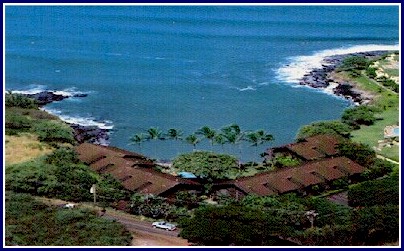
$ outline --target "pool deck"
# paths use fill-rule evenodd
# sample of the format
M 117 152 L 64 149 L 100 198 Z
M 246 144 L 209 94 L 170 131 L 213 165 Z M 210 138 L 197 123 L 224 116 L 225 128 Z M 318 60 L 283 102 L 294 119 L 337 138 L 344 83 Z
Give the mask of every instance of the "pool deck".
M 388 138 L 399 137 L 400 132 L 399 134 L 400 129 L 399 126 L 386 126 L 384 130 L 384 138 Z

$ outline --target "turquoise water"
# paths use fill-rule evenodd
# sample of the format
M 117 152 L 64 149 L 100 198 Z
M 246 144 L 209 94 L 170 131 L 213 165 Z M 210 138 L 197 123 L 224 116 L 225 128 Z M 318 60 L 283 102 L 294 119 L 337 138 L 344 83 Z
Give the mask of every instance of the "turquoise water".
M 397 127 L 398 128 L 394 128 L 393 131 L 394 136 L 399 136 L 400 134 L 400 129 Z
M 260 152 L 269 147 L 285 144 L 293 141 L 299 127 L 317 120 L 336 119 L 350 103 L 321 91 L 298 87 L 294 82 L 311 68 L 318 65 L 323 56 L 349 51 L 389 47 L 398 45 L 398 6 L 258 6 L 254 7 L 244 6 L 87 6 L 8 6 L 5 11 L 6 57 L 6 89 L 29 91 L 48 89 L 69 92 L 82 92 L 90 94 L 85 98 L 74 98 L 49 105 L 46 109 L 69 121 L 112 128 L 109 144 L 161 159 L 171 159 L 180 152 L 192 151 L 191 145 L 169 141 L 144 143 L 140 148 L 128 144 L 131 136 L 152 127 L 158 127 L 164 131 L 170 128 L 180 128 L 188 135 L 201 127 L 207 125 L 217 129 L 236 122 L 244 130 L 264 129 L 275 137 L 274 142 L 260 146 L 257 150 L 243 142 L 241 156 L 243 160 L 258 159 L 254 152 Z M 210 147 L 209 143 L 204 141 L 196 148 L 223 152 L 220 146 Z M 225 151 L 239 156 L 239 150 L 225 145 Z

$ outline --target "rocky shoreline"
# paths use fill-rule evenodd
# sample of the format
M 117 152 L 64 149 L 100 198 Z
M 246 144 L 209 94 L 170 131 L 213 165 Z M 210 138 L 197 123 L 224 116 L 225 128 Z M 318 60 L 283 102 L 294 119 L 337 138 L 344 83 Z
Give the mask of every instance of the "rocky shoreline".
M 337 86 L 332 89 L 333 94 L 343 97 L 357 104 L 364 104 L 369 102 L 373 98 L 365 92 L 356 88 L 353 84 L 346 81 L 336 78 L 334 74 L 335 70 L 340 66 L 345 58 L 352 56 L 364 56 L 368 58 L 378 57 L 390 52 L 391 51 L 380 51 L 362 52 L 346 54 L 338 55 L 331 56 L 324 58 L 321 68 L 317 68 L 304 75 L 302 79 L 299 82 L 300 85 L 305 85 L 314 88 L 324 89 L 330 86 Z
M 100 128 L 96 126 L 88 126 L 72 123 L 66 122 L 73 130 L 74 138 L 78 143 L 82 143 L 86 142 L 105 146 L 109 145 L 109 135 L 110 129 L 106 129 Z M 60 101 L 72 97 L 87 97 L 89 94 L 76 94 L 69 96 L 56 93 L 52 91 L 43 91 L 38 93 L 32 94 L 22 94 L 25 96 L 35 99 L 40 107 L 42 107 L 50 103 Z

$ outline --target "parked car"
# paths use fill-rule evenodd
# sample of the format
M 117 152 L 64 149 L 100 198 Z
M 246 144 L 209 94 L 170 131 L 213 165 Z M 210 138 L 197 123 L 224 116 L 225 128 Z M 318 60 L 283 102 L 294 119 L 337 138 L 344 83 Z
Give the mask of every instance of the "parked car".
M 159 221 L 161 222 L 153 222 L 152 225 L 154 228 L 166 229 L 164 230 L 172 231 L 176 229 L 176 226 L 175 225 L 164 221 Z

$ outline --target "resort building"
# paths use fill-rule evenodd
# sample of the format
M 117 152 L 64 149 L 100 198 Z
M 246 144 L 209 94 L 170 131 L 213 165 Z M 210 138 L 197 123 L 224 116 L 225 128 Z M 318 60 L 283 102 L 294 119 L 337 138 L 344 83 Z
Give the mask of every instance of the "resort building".
M 296 192 L 303 194 L 310 193 L 315 185 L 327 187 L 332 181 L 346 177 L 352 182 L 359 174 L 365 171 L 364 167 L 345 157 L 338 156 L 337 146 L 339 139 L 333 136 L 325 135 L 320 135 L 304 139 L 300 142 L 287 145 L 267 150 L 269 159 L 277 154 L 289 154 L 302 160 L 301 165 L 294 167 L 285 167 L 278 170 L 265 172 L 249 177 L 245 177 L 232 180 L 224 180 L 215 182 L 211 189 L 214 196 L 225 195 L 239 198 L 251 194 L 263 196 Z M 109 173 L 123 184 L 126 189 L 143 194 L 152 194 L 173 199 L 178 191 L 203 192 L 203 186 L 196 177 L 186 172 L 180 173 L 178 177 L 155 170 L 155 163 L 145 156 L 113 147 L 103 146 L 87 143 L 83 143 L 75 148 L 80 159 L 98 173 Z

